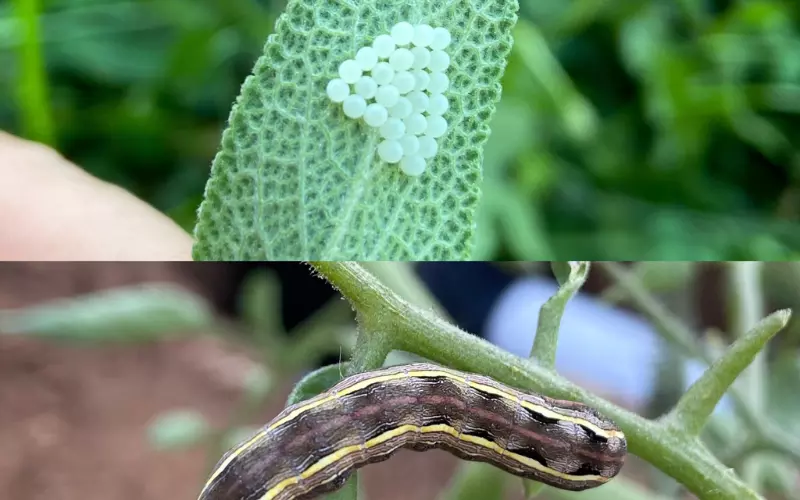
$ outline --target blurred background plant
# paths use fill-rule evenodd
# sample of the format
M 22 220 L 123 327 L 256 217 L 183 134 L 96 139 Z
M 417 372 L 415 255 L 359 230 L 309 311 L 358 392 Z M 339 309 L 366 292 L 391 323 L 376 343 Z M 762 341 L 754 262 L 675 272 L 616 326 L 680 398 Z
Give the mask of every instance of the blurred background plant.
M 569 0 L 558 2 L 521 0 L 521 19 L 514 32 L 516 42 L 504 81 L 504 92 L 486 154 L 483 202 L 479 215 L 476 260 L 570 258 L 653 260 L 664 259 L 788 259 L 800 257 L 800 159 L 797 134 L 800 93 L 800 35 L 795 1 L 643 1 Z M 129 189 L 191 230 L 223 126 L 240 86 L 250 70 L 286 0 L 130 0 L 16 0 L 0 3 L 0 94 L 13 97 L 0 101 L 0 128 L 50 144 L 93 174 Z
M 27 500 L 42 488 L 55 488 L 60 499 L 157 499 L 167 494 L 158 482 L 180 484 L 184 495 L 195 495 L 204 475 L 225 450 L 271 418 L 299 391 L 307 397 L 324 389 L 312 376 L 296 386 L 298 380 L 318 367 L 349 360 L 357 333 L 351 306 L 306 264 L 161 264 L 161 277 L 149 263 L 138 266 L 152 269 L 139 285 L 86 290 L 102 266 L 0 264 L 0 347 L 0 406 L 7 409 L 0 423 L 10 434 L 0 443 L 0 456 L 13 456 L 46 473 L 28 489 L 15 489 L 15 478 L 32 476 L 0 462 L 0 496 Z M 556 372 L 589 390 L 651 419 L 663 415 L 714 358 L 766 313 L 782 308 L 800 309 L 799 265 L 795 263 L 644 263 L 629 265 L 596 263 L 560 318 Z M 800 409 L 796 392 L 800 379 L 800 322 L 795 317 L 737 381 L 739 395 L 751 410 L 743 414 L 729 395 L 720 403 L 702 437 L 710 450 L 769 500 L 789 500 L 800 483 L 800 448 L 790 449 L 800 438 Z M 560 289 L 548 262 L 503 264 L 482 263 L 364 264 L 367 269 L 397 294 L 513 354 L 528 357 L 543 305 Z M 363 474 L 368 498 L 397 499 L 407 498 L 486 499 L 505 488 L 509 498 L 519 498 L 519 482 L 486 465 L 443 460 L 440 453 L 409 453 L 366 468 Z M 23 395 L 54 385 L 32 367 L 52 347 L 59 361 L 84 356 L 64 369 L 54 390 L 77 408 L 56 411 L 61 433 L 69 434 L 89 425 L 94 442 L 118 443 L 120 439 L 92 417 L 102 403 L 87 404 L 86 391 L 118 408 L 114 422 L 130 442 L 100 453 L 90 440 L 77 461 L 66 444 L 50 446 L 47 463 L 3 450 L 25 440 L 13 416 L 36 404 Z M 622 478 L 580 495 L 582 499 L 686 498 L 683 489 L 671 478 L 642 460 L 632 458 Z M 102 457 L 101 470 L 113 483 L 105 489 L 59 488 L 57 479 L 71 464 L 94 456 Z M 71 273 L 84 290 L 53 301 L 40 300 Z M 131 372 L 109 372 L 102 367 L 107 356 L 133 358 L 142 362 Z M 151 491 L 126 490 L 124 477 L 131 474 L 153 480 Z M 188 386 L 176 391 L 162 364 L 183 372 Z M 84 364 L 93 384 L 65 390 Z M 28 307 L 8 309 L 7 294 L 31 296 Z M 387 365 L 420 359 L 408 352 L 394 351 L 386 361 Z M 174 465 L 167 479 L 156 479 L 168 460 L 196 465 L 191 469 Z M 541 498 L 577 498 L 574 493 L 544 488 Z M 134 267 L 116 264 L 105 267 L 135 276 Z M 141 385 L 155 379 L 143 394 L 130 390 L 131 381 Z M 131 454 L 149 457 L 133 468 L 126 458 Z M 335 367 L 323 375 L 338 381 L 343 368 Z M 223 385 L 237 387 L 230 397 L 219 397 Z M 29 345 L 28 353 L 11 350 L 15 342 Z M 214 339 L 214 349 L 198 349 L 196 344 Z M 165 346 L 161 354 L 146 351 L 148 344 Z M 162 270 L 184 270 L 171 280 Z M 139 411 L 144 418 L 138 423 L 127 415 Z M 408 473 L 419 480 L 408 485 Z M 161 398 L 160 408 L 148 400 Z

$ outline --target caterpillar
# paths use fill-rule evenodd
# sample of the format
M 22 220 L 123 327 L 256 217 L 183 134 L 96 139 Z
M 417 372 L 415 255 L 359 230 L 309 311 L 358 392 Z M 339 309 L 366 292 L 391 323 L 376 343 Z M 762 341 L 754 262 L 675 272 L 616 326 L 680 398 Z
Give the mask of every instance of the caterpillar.
M 432 364 L 416 363 L 361 373 L 345 378 L 325 393 L 288 407 L 257 433 L 225 454 L 214 468 L 197 500 L 307 500 L 341 488 L 352 471 L 367 464 L 385 460 L 402 447 L 422 451 L 434 448 L 443 449 L 462 459 L 489 463 L 517 476 L 536 480 L 558 488 L 577 491 L 602 485 L 617 475 L 624 464 L 627 448 L 625 436 L 614 423 L 587 405 L 522 392 L 484 376 L 461 372 Z

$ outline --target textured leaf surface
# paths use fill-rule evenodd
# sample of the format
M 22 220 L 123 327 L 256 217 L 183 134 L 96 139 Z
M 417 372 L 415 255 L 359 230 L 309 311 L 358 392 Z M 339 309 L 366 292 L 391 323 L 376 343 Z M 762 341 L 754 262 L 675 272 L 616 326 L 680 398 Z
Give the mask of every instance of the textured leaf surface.
M 245 81 L 223 136 L 221 149 L 214 161 L 195 232 L 195 260 L 429 260 L 467 259 L 471 253 L 475 211 L 480 195 L 482 148 L 489 135 L 489 122 L 501 93 L 500 81 L 512 43 L 511 33 L 518 7 L 517 0 L 290 0 L 250 77 Z M 448 131 L 440 141 L 440 151 L 420 178 L 406 177 L 397 166 L 381 163 L 376 154 L 379 136 L 361 122 L 345 118 L 340 106 L 328 101 L 325 90 L 328 81 L 337 76 L 338 65 L 401 20 L 446 27 L 454 37 L 448 51 L 451 56 Z

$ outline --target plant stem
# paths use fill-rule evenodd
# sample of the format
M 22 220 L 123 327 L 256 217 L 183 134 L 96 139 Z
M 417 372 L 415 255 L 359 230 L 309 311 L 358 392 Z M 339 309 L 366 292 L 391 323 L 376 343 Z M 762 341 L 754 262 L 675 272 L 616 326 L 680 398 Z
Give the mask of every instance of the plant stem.
M 710 417 L 714 409 L 729 388 L 776 333 L 785 327 L 792 315 L 786 310 L 773 313 L 756 324 L 744 334 L 713 364 L 702 375 L 683 395 L 669 416 L 687 433 L 694 436 L 698 435 Z
M 547 368 L 553 369 L 555 365 L 559 330 L 562 316 L 569 301 L 585 283 L 590 269 L 590 263 L 585 261 L 579 262 L 570 262 L 565 265 L 561 263 L 552 265 L 555 273 L 563 275 L 559 278 L 560 286 L 556 293 L 541 306 L 536 333 L 530 357 L 534 359 L 541 365 Z
M 360 314 L 371 317 L 371 326 L 380 325 L 380 330 L 390 337 L 393 348 L 415 353 L 437 362 L 459 369 L 484 374 L 524 390 L 534 390 L 554 397 L 583 402 L 596 408 L 616 421 L 629 438 L 629 450 L 671 476 L 705 500 L 732 500 L 761 499 L 758 495 L 710 454 L 700 442 L 670 427 L 668 423 L 650 421 L 588 392 L 551 371 L 528 360 L 521 359 L 477 337 L 470 335 L 431 313 L 411 305 L 387 289 L 356 263 L 327 263 L 315 263 L 315 268 L 353 304 Z
M 39 23 L 40 19 L 40 0 L 15 0 L 13 3 L 17 20 L 22 34 L 22 42 L 19 46 L 18 58 L 20 68 L 17 86 L 17 95 L 22 125 L 22 135 L 29 139 L 55 147 L 55 135 L 48 92 L 48 84 L 42 48 Z
M 665 308 L 649 293 L 635 276 L 616 263 L 606 262 L 600 264 L 617 282 L 619 286 L 626 290 L 634 306 L 649 319 L 660 334 L 679 348 L 683 355 L 702 361 L 711 366 L 713 360 L 709 354 L 702 350 L 695 340 L 696 336 L 676 317 Z M 759 439 L 768 442 L 772 450 L 777 450 L 791 458 L 795 462 L 800 464 L 800 440 L 794 436 L 777 428 L 771 419 L 766 419 L 749 407 L 737 387 L 729 387 L 729 395 L 737 413 L 747 428 Z

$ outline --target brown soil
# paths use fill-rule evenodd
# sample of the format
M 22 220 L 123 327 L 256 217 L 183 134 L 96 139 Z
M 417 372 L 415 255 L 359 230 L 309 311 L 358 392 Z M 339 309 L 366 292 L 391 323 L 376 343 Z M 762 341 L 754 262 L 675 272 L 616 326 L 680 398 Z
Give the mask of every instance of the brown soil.
M 0 500 L 194 500 L 210 464 L 208 455 L 201 449 L 165 452 L 154 450 L 147 441 L 148 424 L 162 412 L 177 409 L 194 409 L 204 414 L 216 427 L 226 424 L 241 391 L 242 375 L 251 361 L 228 345 L 206 338 L 130 346 L 79 347 L 0 335 Z M 208 282 L 224 278 L 225 268 L 217 266 L 204 272 L 174 264 L 0 264 L 0 310 L 120 285 L 152 280 L 173 281 L 210 296 Z M 366 468 L 363 475 L 370 498 L 390 500 L 433 499 L 450 477 L 458 462 L 443 452 L 402 452 L 392 460 Z M 288 383 L 268 402 L 253 423 L 266 422 L 279 411 L 289 390 Z

